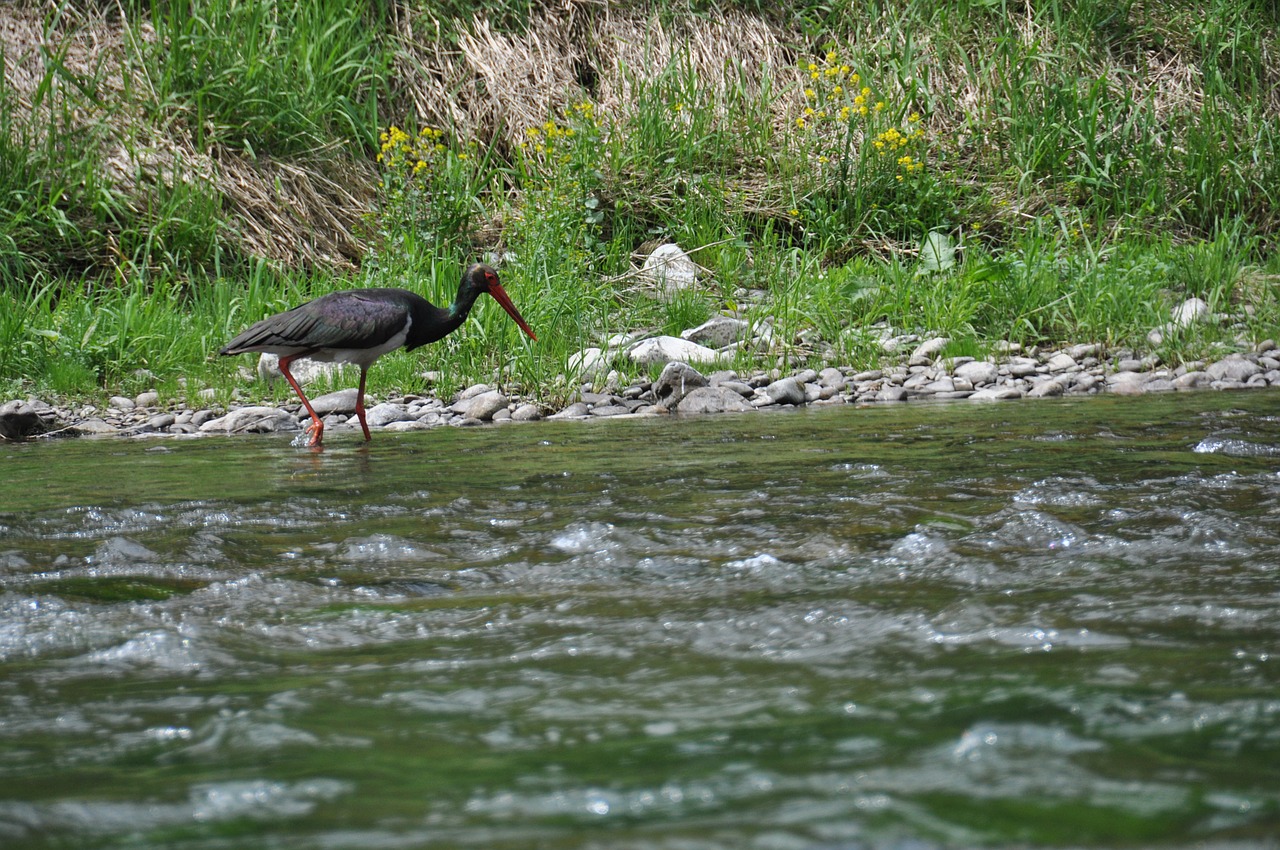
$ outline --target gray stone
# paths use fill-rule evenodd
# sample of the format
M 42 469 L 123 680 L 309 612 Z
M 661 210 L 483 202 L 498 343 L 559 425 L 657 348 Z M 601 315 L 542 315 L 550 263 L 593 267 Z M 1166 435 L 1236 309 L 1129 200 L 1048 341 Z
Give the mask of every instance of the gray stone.
M 753 409 L 738 393 L 723 387 L 700 387 L 692 390 L 683 397 L 675 409 L 682 414 L 696 414 L 748 411 Z
M 1206 371 L 1199 370 L 1188 372 L 1174 378 L 1173 385 L 1175 389 L 1184 390 L 1207 387 L 1213 380 Z
M 998 400 L 1005 400 L 1021 398 L 1024 394 L 1020 387 L 1002 386 L 1000 387 L 984 388 L 973 393 L 968 398 L 975 401 Z
M 832 367 L 827 367 L 822 370 L 817 377 L 822 387 L 837 389 L 837 391 L 845 389 L 848 385 L 848 380 L 840 369 Z
M 590 415 L 590 410 L 587 404 L 583 402 L 574 402 L 558 412 L 546 418 L 553 420 L 580 418 L 584 418 Z
M 999 368 L 993 363 L 986 361 L 978 361 L 974 360 L 956 367 L 953 373 L 955 377 L 962 378 L 975 387 L 995 382 L 999 374 Z
M 1063 384 L 1056 380 L 1042 381 L 1033 386 L 1027 393 L 1027 397 L 1038 398 L 1062 396 L 1065 390 Z
M 1101 346 L 1097 343 L 1083 343 L 1074 345 L 1067 349 L 1067 354 L 1078 362 L 1089 357 L 1096 357 L 1101 350 Z
M 527 403 L 518 406 L 511 416 L 512 420 L 520 422 L 535 421 L 543 418 L 542 412 L 536 405 Z
M 388 403 L 381 403 L 366 411 L 366 419 L 370 427 L 377 428 L 382 428 L 394 423 L 411 421 L 415 419 L 404 405 Z
M 1051 357 L 1047 362 L 1048 369 L 1051 373 L 1064 372 L 1076 368 L 1078 365 L 1076 359 L 1066 352 L 1059 352 Z
M 1123 395 L 1142 395 L 1145 391 L 1145 381 L 1120 381 L 1109 385 L 1108 391 L 1114 394 Z
M 18 441 L 41 432 L 45 430 L 43 421 L 35 408 L 27 402 L 19 400 L 12 400 L 0 407 L 0 440 Z
M 342 413 L 346 414 L 355 413 L 358 389 L 353 387 L 328 393 L 311 399 L 312 406 L 318 415 L 322 417 L 334 413 Z
M 497 390 L 489 390 L 457 402 L 450 408 L 464 417 L 487 421 L 500 409 L 504 409 L 509 405 L 509 400 L 504 394 Z
M 909 365 L 929 365 L 951 340 L 946 337 L 935 337 L 921 343 L 912 353 L 909 359 Z
M 805 403 L 805 392 L 800 382 L 793 377 L 786 377 L 771 383 L 764 388 L 765 396 L 770 404 L 787 404 L 800 405 Z
M 148 425 L 156 430 L 168 428 L 176 423 L 176 415 L 169 413 L 157 414 L 150 417 L 147 421 Z
M 683 331 L 680 336 L 686 340 L 713 348 L 722 348 L 747 337 L 750 328 L 749 323 L 743 320 L 726 316 L 715 316 L 697 327 Z
M 109 399 L 109 406 L 114 409 L 125 411 L 133 410 L 136 406 L 134 401 L 130 398 L 119 396 L 114 396 Z
M 217 432 L 232 433 L 272 433 L 278 431 L 290 431 L 299 429 L 298 423 L 293 414 L 278 408 L 263 406 L 252 406 L 234 410 L 223 416 L 204 422 L 198 429 L 203 433 Z
M 135 397 L 134 402 L 136 407 L 148 407 L 157 405 L 159 401 L 159 396 L 157 392 L 153 391 L 150 391 L 141 393 Z
M 1212 380 L 1244 382 L 1254 375 L 1262 373 L 1262 369 L 1257 364 L 1238 355 L 1233 355 L 1225 359 L 1211 364 L 1205 369 Z
M 83 436 L 101 436 L 117 434 L 119 430 L 98 417 L 92 417 L 76 423 L 68 429 L 70 433 Z
M 875 398 L 878 401 L 890 402 L 905 401 L 908 397 L 908 393 L 906 389 L 896 386 L 889 386 L 881 389 L 876 393 Z
M 675 407 L 686 394 L 696 388 L 708 386 L 709 382 L 708 378 L 687 363 L 678 361 L 667 364 L 658 378 L 653 384 L 652 390 L 659 403 L 669 409 Z
M 1011 357 L 1007 365 L 1007 368 L 1010 375 L 1014 377 L 1025 377 L 1037 373 L 1039 369 L 1038 361 L 1033 358 L 1027 357 Z

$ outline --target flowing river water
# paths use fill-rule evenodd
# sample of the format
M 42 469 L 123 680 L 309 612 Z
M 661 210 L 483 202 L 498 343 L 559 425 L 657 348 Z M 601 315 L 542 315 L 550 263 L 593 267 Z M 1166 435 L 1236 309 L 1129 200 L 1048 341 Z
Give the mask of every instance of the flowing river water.
M 92 440 L 0 446 L 0 848 L 549 848 L 755 850 L 969 847 L 1277 847 L 1280 806 L 1280 397 L 1272 391 L 990 404 L 920 404 L 699 418 L 556 423 L 360 437 L 336 432 L 322 453 L 290 447 L 288 437 Z

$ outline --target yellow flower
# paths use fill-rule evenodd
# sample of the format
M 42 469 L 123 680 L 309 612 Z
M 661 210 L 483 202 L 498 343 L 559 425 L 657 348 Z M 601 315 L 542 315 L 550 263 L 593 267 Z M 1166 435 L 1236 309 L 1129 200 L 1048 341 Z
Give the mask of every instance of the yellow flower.
M 796 120 L 796 126 L 801 129 L 804 129 L 806 126 L 806 120 L 802 117 L 798 117 Z
M 787 212 L 793 217 L 799 217 L 800 213 L 801 212 L 797 209 L 792 208 Z
M 812 62 L 808 64 L 807 68 L 810 72 L 814 72 L 818 70 L 818 66 Z
M 909 122 L 914 123 L 921 121 L 921 115 L 917 112 L 913 112 L 909 115 L 908 120 Z
M 838 56 L 835 50 L 831 50 L 827 52 L 825 59 L 830 64 L 835 62 Z
M 835 85 L 832 90 L 832 96 L 839 97 L 843 92 L 843 88 L 839 85 Z
M 806 88 L 804 92 L 805 98 L 812 99 L 816 97 L 816 92 L 811 88 Z

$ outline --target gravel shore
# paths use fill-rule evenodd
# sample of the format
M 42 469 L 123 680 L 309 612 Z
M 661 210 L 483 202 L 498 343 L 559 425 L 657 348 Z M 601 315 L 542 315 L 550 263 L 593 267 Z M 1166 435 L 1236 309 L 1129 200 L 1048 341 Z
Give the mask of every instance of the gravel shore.
M 787 406 L 898 403 L 922 400 L 992 401 L 1110 393 L 1130 395 L 1159 392 L 1280 387 L 1280 352 L 1272 339 L 1213 361 L 1166 367 L 1153 356 L 1137 357 L 1128 351 L 1104 352 L 1098 344 L 1083 344 L 1052 351 L 1025 350 L 1010 344 L 997 358 L 939 357 L 947 340 L 901 337 L 892 342 L 904 352 L 894 365 L 870 371 L 838 366 L 782 373 L 778 369 L 744 373 L 669 358 L 658 380 L 621 384 L 616 373 L 591 373 L 592 350 L 583 353 L 584 375 L 590 379 L 575 400 L 558 410 L 507 395 L 499 388 L 476 384 L 448 400 L 422 394 L 391 398 L 369 406 L 367 417 L 372 430 L 401 431 L 507 422 L 666 415 L 696 415 L 774 409 Z M 300 405 L 244 404 L 227 408 L 164 402 L 153 390 L 133 397 L 111 397 L 107 407 L 62 404 L 37 398 L 15 399 L 0 406 L 0 440 L 16 440 L 37 437 L 108 435 L 129 436 L 299 432 L 309 419 Z M 312 402 L 325 422 L 326 434 L 359 429 L 354 413 L 355 388 L 319 395 Z M 662 357 L 661 341 L 682 342 L 667 336 L 644 350 L 644 357 Z

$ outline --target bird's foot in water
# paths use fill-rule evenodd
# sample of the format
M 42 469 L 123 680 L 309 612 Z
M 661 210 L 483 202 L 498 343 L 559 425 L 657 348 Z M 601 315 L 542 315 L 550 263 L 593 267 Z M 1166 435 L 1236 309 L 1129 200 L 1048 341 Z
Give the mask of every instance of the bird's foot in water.
M 315 448 L 321 447 L 321 442 L 323 430 L 323 424 L 317 421 L 313 421 L 308 425 L 292 440 L 291 445 L 295 447 L 301 447 L 303 446 Z

